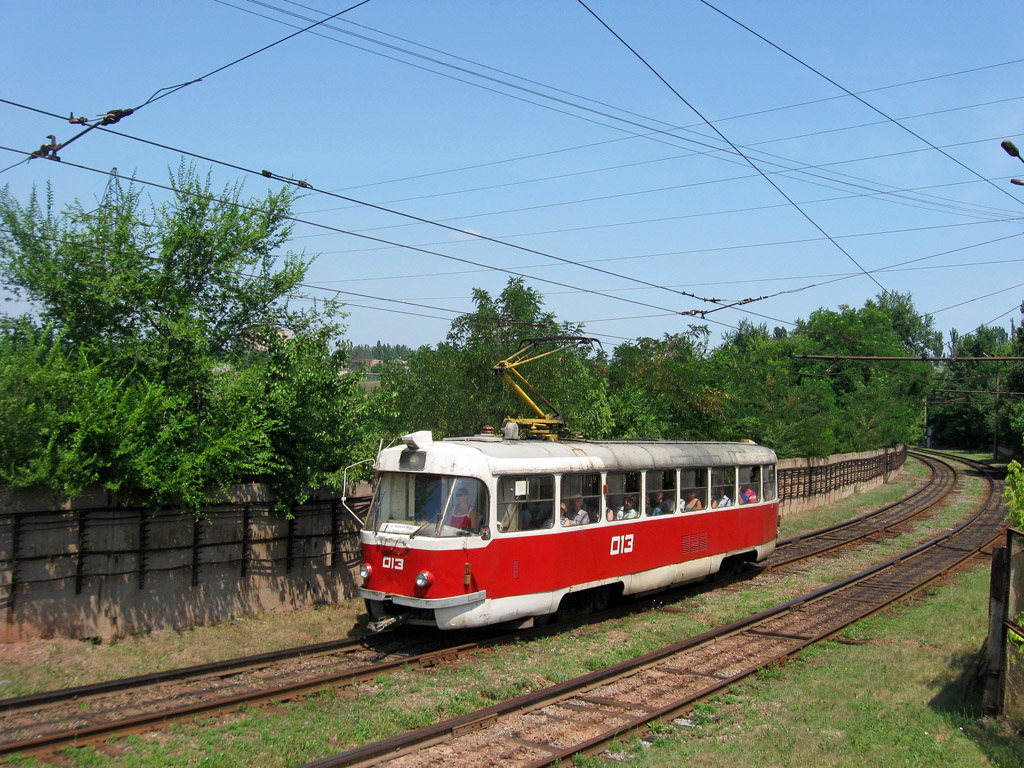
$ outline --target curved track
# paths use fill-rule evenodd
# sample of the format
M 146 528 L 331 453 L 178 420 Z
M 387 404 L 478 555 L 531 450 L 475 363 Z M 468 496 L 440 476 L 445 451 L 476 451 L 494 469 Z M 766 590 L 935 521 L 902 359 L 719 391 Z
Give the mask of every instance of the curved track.
M 513 640 L 513 636 L 490 637 L 482 641 L 453 644 L 451 634 L 431 636 L 419 635 L 414 642 L 400 635 L 350 639 L 128 679 L 0 701 L 0 712 L 6 713 L 0 729 L 0 737 L 8 737 L 0 746 L 0 755 L 50 753 L 71 743 L 95 743 L 113 734 L 151 729 L 160 722 L 202 714 L 209 715 L 236 709 L 238 705 L 287 700 L 327 686 L 345 685 L 403 667 L 430 667 L 488 647 Z M 845 523 L 780 542 L 776 554 L 767 565 L 776 568 L 891 531 L 932 507 L 954 489 L 956 477 L 951 467 L 938 460 L 921 457 L 933 470 L 928 484 L 902 500 Z M 546 634 L 558 630 L 551 627 L 534 632 Z M 521 639 L 531 633 L 519 632 L 514 636 Z M 693 587 L 677 592 L 692 593 Z
M 1006 511 L 1000 502 L 1000 484 L 987 474 L 988 491 L 977 512 L 957 528 L 860 574 L 719 629 L 577 679 L 461 717 L 307 764 L 307 768 L 383 765 L 405 768 L 448 765 L 479 766 L 500 764 L 539 768 L 567 760 L 578 753 L 600 752 L 611 741 L 655 721 L 671 720 L 702 699 L 761 669 L 800 652 L 809 645 L 841 632 L 846 626 L 881 609 L 953 569 L 1002 535 Z
M 931 475 L 926 484 L 904 498 L 873 511 L 828 527 L 808 532 L 799 536 L 779 541 L 776 553 L 768 560 L 767 566 L 774 568 L 814 556 L 872 537 L 878 537 L 883 534 L 893 535 L 905 528 L 907 524 L 946 498 L 955 488 L 958 478 L 956 469 L 938 457 L 918 454 L 917 458 L 929 468 Z

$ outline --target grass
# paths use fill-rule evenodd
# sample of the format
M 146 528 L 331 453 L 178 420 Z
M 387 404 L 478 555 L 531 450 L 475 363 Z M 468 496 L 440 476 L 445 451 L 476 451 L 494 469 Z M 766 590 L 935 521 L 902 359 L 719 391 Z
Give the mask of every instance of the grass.
M 100 645 L 82 641 L 59 639 L 39 640 L 0 646 L 0 697 L 11 697 L 136 675 L 341 638 L 353 631 L 364 608 L 361 600 L 349 599 L 337 604 L 254 618 L 244 618 L 184 631 L 161 630 Z M 834 506 L 812 511 L 783 520 L 781 536 L 785 537 L 847 519 L 862 510 L 878 506 L 901 497 L 928 475 L 923 466 L 911 460 L 901 479 L 864 494 L 855 495 Z
M 654 768 L 695 763 L 704 766 L 758 765 L 764 768 L 796 766 L 928 766 L 957 768 L 995 765 L 1010 768 L 1024 767 L 1024 738 L 981 716 L 977 691 L 965 696 L 965 673 L 984 639 L 987 619 L 988 569 L 975 568 L 928 595 L 858 623 L 849 632 L 860 644 L 826 643 L 812 648 L 784 667 L 770 670 L 695 708 L 693 715 L 643 742 L 633 741 L 619 747 L 616 764 Z
M 811 650 L 785 668 L 769 670 L 696 709 L 688 724 L 664 726 L 653 740 L 634 740 L 616 749 L 624 764 L 660 766 L 693 763 L 704 765 L 995 765 L 1016 766 L 1021 742 L 978 717 L 975 703 L 956 704 L 957 679 L 984 636 L 988 575 L 976 570 L 918 602 L 858 624 L 847 633 L 863 645 L 828 644 Z M 176 726 L 156 734 L 119 740 L 120 757 L 86 748 L 66 755 L 70 765 L 154 766 L 189 765 L 293 765 L 467 712 L 611 665 L 817 588 L 822 582 L 880 559 L 876 551 L 833 559 L 826 568 L 786 574 L 767 574 L 727 588 L 695 593 L 678 604 L 683 612 L 651 611 L 569 631 L 536 641 L 520 642 L 457 665 L 379 677 L 352 690 L 334 691 L 267 710 L 248 710 L 223 718 Z M 120 662 L 133 664 L 132 675 L 145 670 L 147 653 L 160 669 L 191 648 L 195 654 L 185 663 L 301 643 L 343 635 L 351 630 L 362 607 L 348 604 L 286 617 L 277 616 L 165 635 L 160 633 L 109 646 L 89 646 L 70 662 L 58 658 L 50 679 L 66 681 L 77 675 L 100 679 Z M 967 499 L 938 521 L 928 522 L 900 543 L 882 543 L 881 548 L 902 549 L 963 517 Z M 884 503 L 886 495 L 906 493 L 889 485 L 846 501 L 842 514 L 845 518 Z M 827 522 L 788 520 L 793 527 L 817 528 Z M 924 475 L 908 465 L 909 485 Z M 608 765 L 603 756 L 580 765 Z
M 132 676 L 342 638 L 352 632 L 364 608 L 362 600 L 352 599 L 329 606 L 320 606 L 292 612 L 226 621 L 216 625 L 179 631 L 165 629 L 104 644 L 64 639 L 47 639 L 0 645 L 0 696 L 4 698 Z

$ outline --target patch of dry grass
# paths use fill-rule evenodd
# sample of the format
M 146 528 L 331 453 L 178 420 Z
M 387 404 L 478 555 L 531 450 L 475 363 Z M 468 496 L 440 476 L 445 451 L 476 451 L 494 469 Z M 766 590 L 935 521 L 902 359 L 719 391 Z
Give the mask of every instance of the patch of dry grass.
M 363 601 L 352 599 L 338 604 L 252 618 L 238 619 L 179 632 L 165 629 L 104 644 L 64 639 L 43 639 L 0 645 L 0 696 L 8 697 L 132 676 L 342 638 L 352 633 L 364 611 Z

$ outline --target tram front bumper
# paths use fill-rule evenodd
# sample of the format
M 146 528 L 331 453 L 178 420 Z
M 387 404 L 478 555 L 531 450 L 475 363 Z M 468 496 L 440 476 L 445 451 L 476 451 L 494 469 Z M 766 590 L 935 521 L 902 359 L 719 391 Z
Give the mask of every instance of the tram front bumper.
M 487 598 L 486 590 L 444 598 L 421 598 L 395 594 L 358 587 L 358 595 L 366 600 L 381 602 L 388 601 L 394 604 L 426 610 L 450 608 L 482 602 Z

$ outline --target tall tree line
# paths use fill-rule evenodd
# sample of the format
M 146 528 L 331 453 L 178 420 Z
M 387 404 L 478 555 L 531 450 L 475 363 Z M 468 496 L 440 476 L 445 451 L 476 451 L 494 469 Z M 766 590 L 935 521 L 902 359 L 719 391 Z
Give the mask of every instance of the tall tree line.
M 311 488 L 338 483 L 344 467 L 374 456 L 379 445 L 413 430 L 432 429 L 438 437 L 471 434 L 511 417 L 532 415 L 491 369 L 529 338 L 585 334 L 586 328 L 557 319 L 539 292 L 513 277 L 497 296 L 477 288 L 472 311 L 455 319 L 443 341 L 416 350 L 380 341 L 359 351 L 381 360 L 379 388 L 365 392 L 357 374 L 343 374 L 353 348 L 344 339 L 341 308 L 332 301 L 293 307 L 311 260 L 286 250 L 292 195 L 287 191 L 247 199 L 239 185 L 216 191 L 188 165 L 171 174 L 175 194 L 164 204 L 145 204 L 137 188 L 111 181 L 98 205 L 57 207 L 50 189 L 19 202 L 6 187 L 0 191 L 0 285 L 31 305 L 24 315 L 0 315 L 0 487 L 44 487 L 63 498 L 97 485 L 142 504 L 198 511 L 229 484 L 255 479 L 271 484 L 283 509 L 304 499 Z M 582 437 L 758 441 L 787 458 L 919 443 L 927 429 L 934 443 L 976 447 L 996 440 L 1019 451 L 1024 430 L 1024 365 L 1005 363 L 950 364 L 808 360 L 800 355 L 937 356 L 944 347 L 931 318 L 916 311 L 910 295 L 886 293 L 858 307 L 821 308 L 789 330 L 744 322 L 712 346 L 708 327 L 697 324 L 660 338 L 638 338 L 609 350 L 594 343 L 536 361 L 524 373 Z M 1024 355 L 1024 333 L 1014 327 L 951 335 L 949 351 L 958 356 Z
M 789 332 L 743 321 L 712 349 L 708 327 L 698 326 L 657 339 L 642 338 L 618 345 L 612 352 L 584 346 L 540 362 L 526 375 L 568 416 L 571 426 L 586 438 L 658 438 L 688 440 L 753 440 L 771 446 L 782 456 L 815 456 L 919 442 L 925 426 L 926 401 L 936 373 L 932 364 L 917 361 L 887 363 L 803 360 L 800 355 L 906 356 L 939 353 L 942 341 L 928 317 L 918 314 L 909 295 L 885 294 L 859 308 L 820 309 Z M 413 352 L 406 365 L 386 368 L 372 409 L 383 432 L 430 428 L 445 436 L 477 432 L 483 425 L 499 426 L 505 416 L 530 416 L 498 378 L 488 375 L 491 367 L 530 337 L 579 333 L 585 329 L 561 323 L 543 308 L 543 296 L 514 277 L 497 298 L 479 289 L 475 295 L 476 310 L 456 319 L 445 342 Z

